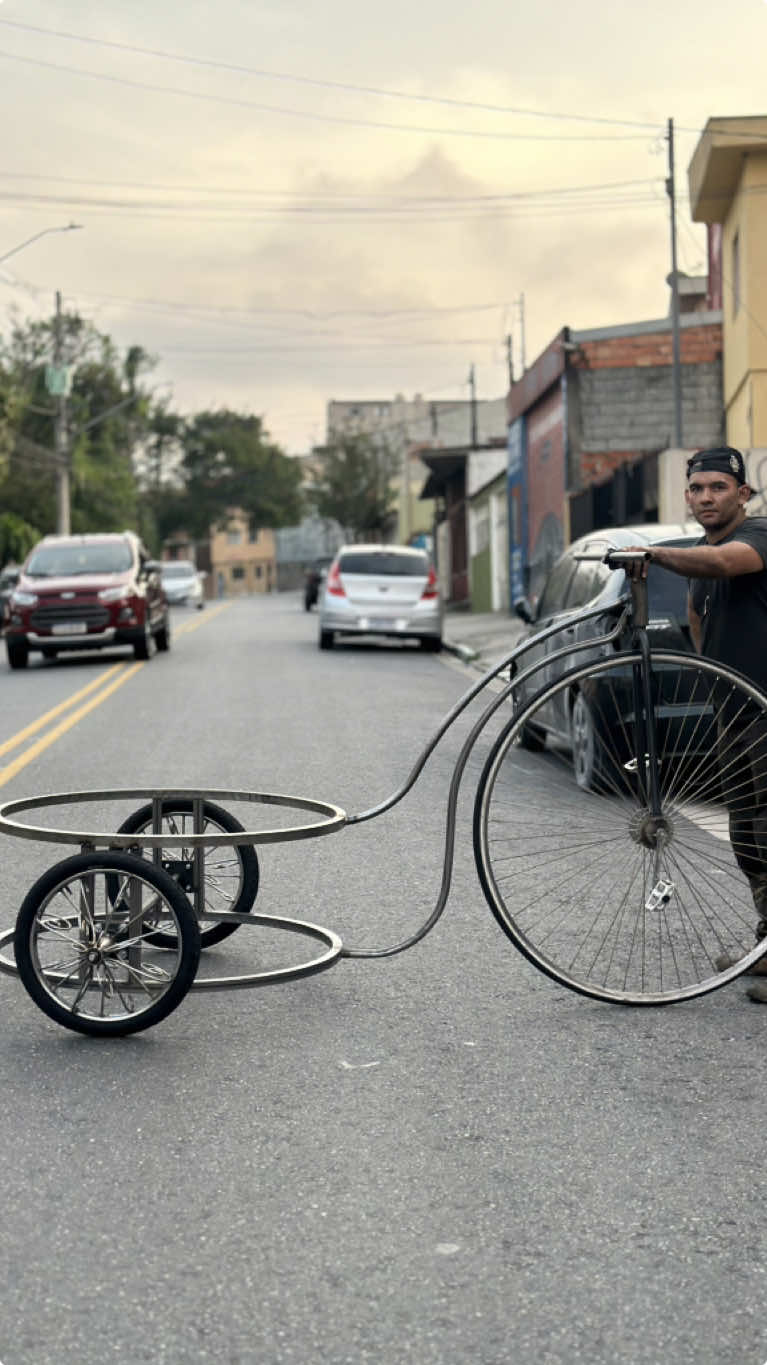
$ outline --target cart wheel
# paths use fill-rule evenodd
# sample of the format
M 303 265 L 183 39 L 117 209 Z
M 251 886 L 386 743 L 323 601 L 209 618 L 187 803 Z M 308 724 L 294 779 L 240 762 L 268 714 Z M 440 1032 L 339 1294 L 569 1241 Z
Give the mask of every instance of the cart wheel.
M 50 869 L 29 890 L 18 913 L 13 948 L 19 975 L 30 996 L 49 1018 L 73 1030 L 99 1036 L 117 1036 L 148 1028 L 167 1016 L 180 1002 L 193 982 L 200 956 L 199 928 L 188 901 L 170 875 L 131 854 L 108 852 L 73 856 Z M 148 904 L 155 906 L 161 901 L 163 918 L 175 925 L 174 956 L 157 950 L 145 928 Z
M 204 905 L 210 913 L 224 912 L 249 913 L 255 901 L 259 885 L 259 862 L 253 845 L 204 848 Z M 189 896 L 193 891 L 193 864 L 194 846 L 161 849 L 162 866 Z M 178 798 L 163 803 L 160 831 L 175 835 L 194 834 L 193 800 Z M 206 800 L 203 804 L 203 833 L 241 833 L 244 826 L 226 810 Z M 133 811 L 119 828 L 118 833 L 149 834 L 153 833 L 153 812 L 151 803 Z M 204 914 L 200 917 L 201 947 L 206 948 L 220 942 L 234 932 L 239 926 L 206 919 Z M 172 948 L 176 945 L 175 928 L 162 912 L 152 916 L 154 928 L 148 939 L 154 946 Z M 152 860 L 153 849 L 144 849 L 142 857 Z

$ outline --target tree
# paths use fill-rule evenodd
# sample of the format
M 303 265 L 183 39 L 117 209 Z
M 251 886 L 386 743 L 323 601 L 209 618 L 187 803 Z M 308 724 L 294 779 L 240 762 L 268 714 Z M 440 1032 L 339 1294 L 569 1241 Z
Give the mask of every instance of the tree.
M 309 496 L 320 516 L 336 520 L 344 529 L 347 539 L 354 541 L 366 538 L 385 539 L 391 532 L 396 521 L 398 496 L 395 482 L 399 469 L 398 456 L 387 444 L 364 433 L 344 433 L 337 436 L 319 452 L 320 460 L 319 469 Z
M 212 526 L 225 526 L 233 509 L 242 509 L 255 528 L 294 525 L 301 517 L 301 472 L 297 464 L 270 441 L 260 418 L 223 409 L 199 413 L 185 423 L 179 437 L 183 454 L 177 470 L 182 486 L 178 494 L 167 493 L 162 510 L 164 535 L 181 528 L 196 538 L 206 538 Z
M 71 518 L 73 531 L 117 530 L 137 524 L 138 489 L 131 459 L 146 431 L 152 407 L 151 396 L 137 382 L 154 363 L 141 347 L 132 346 L 123 358 L 111 339 L 74 313 L 64 313 L 58 321 L 61 353 L 71 373 L 71 391 L 68 398 L 68 440 L 71 475 Z M 55 530 L 57 469 L 53 433 L 55 406 L 46 386 L 46 367 L 55 351 L 55 320 L 13 325 L 10 338 L 0 343 L 0 502 L 4 509 L 27 521 L 41 535 Z M 3 463 L 3 436 L 8 457 Z

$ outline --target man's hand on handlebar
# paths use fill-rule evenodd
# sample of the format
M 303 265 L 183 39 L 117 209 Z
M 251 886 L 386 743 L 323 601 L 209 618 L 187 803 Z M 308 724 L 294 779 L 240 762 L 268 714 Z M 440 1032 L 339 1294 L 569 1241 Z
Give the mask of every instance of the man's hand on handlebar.
M 648 567 L 651 557 L 650 551 L 645 547 L 629 547 L 619 550 L 610 550 L 604 557 L 604 561 L 611 570 L 624 569 L 628 578 L 634 581 L 639 581 L 647 577 Z

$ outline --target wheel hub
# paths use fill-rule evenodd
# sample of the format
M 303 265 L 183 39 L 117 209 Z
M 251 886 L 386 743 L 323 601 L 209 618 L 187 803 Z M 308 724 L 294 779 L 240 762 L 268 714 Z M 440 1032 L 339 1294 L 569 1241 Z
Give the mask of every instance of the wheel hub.
M 630 836 L 636 843 L 653 850 L 660 846 L 667 844 L 672 840 L 674 832 L 673 822 L 666 814 L 654 816 L 647 807 L 634 813 L 629 820 L 629 830 Z

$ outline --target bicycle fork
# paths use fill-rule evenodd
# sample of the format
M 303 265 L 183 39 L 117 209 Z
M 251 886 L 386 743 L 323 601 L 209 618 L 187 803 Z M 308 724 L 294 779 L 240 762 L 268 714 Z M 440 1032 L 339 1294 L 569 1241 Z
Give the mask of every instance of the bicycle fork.
M 635 627 L 634 644 L 641 658 L 632 668 L 633 711 L 635 722 L 636 757 L 629 766 L 633 768 L 635 762 L 640 804 L 646 810 L 637 827 L 637 841 L 652 852 L 652 887 L 645 901 L 647 911 L 661 911 L 667 905 L 675 891 L 675 884 L 662 874 L 663 850 L 669 836 L 669 826 L 662 807 L 659 777 L 659 764 L 655 709 L 652 690 L 651 653 L 646 630 L 648 614 L 646 581 L 631 583 Z

